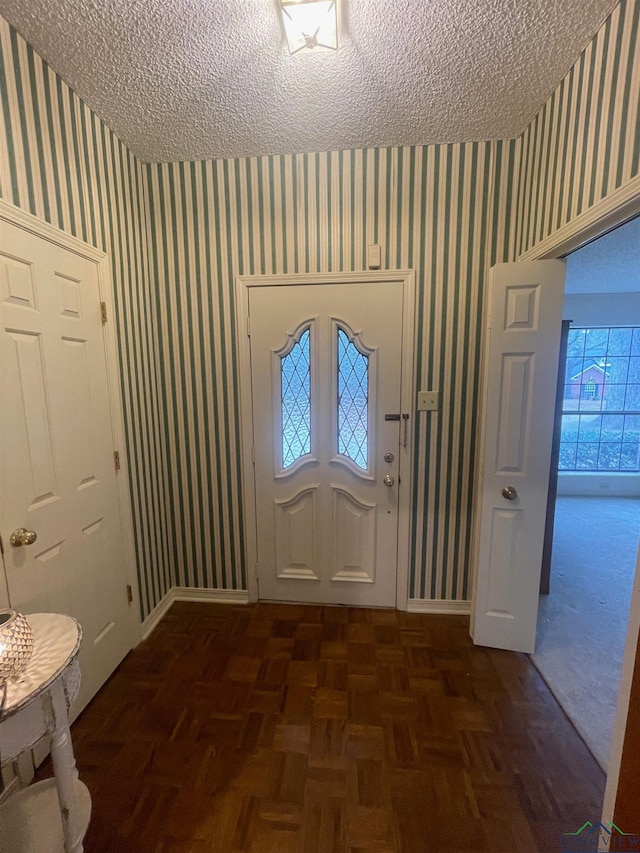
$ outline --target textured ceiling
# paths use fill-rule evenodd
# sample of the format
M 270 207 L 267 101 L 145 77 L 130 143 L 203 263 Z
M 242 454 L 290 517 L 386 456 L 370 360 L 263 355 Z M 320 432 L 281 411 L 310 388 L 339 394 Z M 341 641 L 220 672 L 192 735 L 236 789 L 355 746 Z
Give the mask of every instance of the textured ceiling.
M 610 232 L 568 256 L 565 294 L 640 292 L 640 216 Z
M 179 160 L 503 138 L 521 133 L 614 7 L 613 0 L 343 0 L 341 44 L 338 52 L 289 56 L 277 16 L 276 0 L 0 0 L 0 12 L 143 161 Z

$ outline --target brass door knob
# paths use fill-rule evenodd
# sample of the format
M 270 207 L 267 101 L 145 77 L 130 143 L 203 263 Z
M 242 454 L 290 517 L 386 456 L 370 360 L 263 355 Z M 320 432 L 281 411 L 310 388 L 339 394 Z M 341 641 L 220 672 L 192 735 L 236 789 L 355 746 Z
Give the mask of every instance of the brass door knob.
M 392 487 L 394 485 L 395 481 L 394 477 L 388 474 L 386 475 L 385 475 L 383 479 L 384 485 L 388 487 Z
M 18 528 L 11 533 L 10 541 L 11 545 L 17 547 L 29 545 L 33 544 L 37 540 L 37 535 L 35 531 L 31 531 L 24 528 Z

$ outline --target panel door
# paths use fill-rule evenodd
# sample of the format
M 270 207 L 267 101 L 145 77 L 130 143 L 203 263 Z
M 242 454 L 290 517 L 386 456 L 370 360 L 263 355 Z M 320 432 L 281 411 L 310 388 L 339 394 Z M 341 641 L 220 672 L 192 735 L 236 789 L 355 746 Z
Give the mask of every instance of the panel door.
M 249 295 L 254 431 L 259 596 L 277 600 L 367 605 L 396 606 L 396 586 L 398 507 L 398 452 L 403 423 L 400 411 L 402 325 L 402 285 L 391 282 L 382 283 L 268 286 L 252 288 Z
M 131 647 L 131 628 L 117 494 L 97 267 L 93 262 L 5 221 L 0 224 L 0 307 L 1 352 L 0 373 L 0 521 L 10 605 L 25 613 L 47 611 L 71 614 L 81 623 L 85 633 L 80 655 L 83 683 L 76 710 L 88 702 Z M 11 533 L 20 528 L 35 532 L 37 540 L 29 545 L 11 545 Z
M 484 372 L 485 391 L 483 437 L 480 463 L 482 482 L 479 496 L 476 561 L 476 587 L 471 635 L 477 644 L 526 652 L 534 651 L 552 441 L 554 404 L 560 340 L 565 268 L 564 261 L 550 260 L 497 265 L 490 272 L 490 320 Z

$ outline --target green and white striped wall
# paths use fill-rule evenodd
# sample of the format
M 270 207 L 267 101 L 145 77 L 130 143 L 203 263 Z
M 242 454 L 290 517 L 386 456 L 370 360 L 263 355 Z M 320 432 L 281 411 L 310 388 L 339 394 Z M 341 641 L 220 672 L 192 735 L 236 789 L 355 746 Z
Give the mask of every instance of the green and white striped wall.
M 528 250 L 638 175 L 640 155 L 640 46 L 639 37 L 640 1 L 622 0 L 583 52 L 520 138 L 522 149 L 522 167 L 519 178 L 517 256 Z
M 149 292 L 144 212 L 140 166 L 130 151 L 2 18 L 0 18 L 0 197 L 109 254 L 115 287 L 117 336 L 122 360 L 122 384 L 128 457 L 130 461 L 132 501 L 143 614 L 147 612 L 172 584 L 169 556 L 169 532 L 166 525 L 165 454 L 157 427 L 163 402 L 162 390 L 158 386 L 153 293 Z
M 382 243 L 384 268 L 415 268 L 418 282 L 418 308 L 416 316 L 418 386 L 440 389 L 443 401 L 438 415 L 421 416 L 415 426 L 416 445 L 414 474 L 411 596 L 422 598 L 466 599 L 468 592 L 468 564 L 480 345 L 479 328 L 485 274 L 490 257 L 505 259 L 504 230 L 492 228 L 501 207 L 494 189 L 496 160 L 506 181 L 514 179 L 513 143 L 473 143 L 456 145 L 349 151 L 145 166 L 149 230 L 150 270 L 157 301 L 161 376 L 167 397 L 162 426 L 169 455 L 169 489 L 174 498 L 169 522 L 176 533 L 173 556 L 179 585 L 242 588 L 246 584 L 240 486 L 239 374 L 235 349 L 234 282 L 235 275 L 365 269 L 367 243 Z
M 481 324 L 486 269 L 494 262 L 513 259 L 638 174 L 638 0 L 623 0 L 523 134 L 515 140 L 403 148 L 362 150 L 185 163 L 140 165 L 132 154 L 1 18 L 0 23 L 0 141 L 0 196 L 105 250 L 111 257 L 118 304 L 118 327 L 143 614 L 147 615 L 172 585 L 234 589 L 245 587 L 238 439 L 238 367 L 234 344 L 233 277 L 238 274 L 364 269 L 367 243 L 382 243 L 384 267 L 415 267 L 419 286 L 416 316 L 418 385 L 441 390 L 441 412 L 416 420 L 412 543 L 411 598 L 463 600 L 469 597 L 468 575 Z

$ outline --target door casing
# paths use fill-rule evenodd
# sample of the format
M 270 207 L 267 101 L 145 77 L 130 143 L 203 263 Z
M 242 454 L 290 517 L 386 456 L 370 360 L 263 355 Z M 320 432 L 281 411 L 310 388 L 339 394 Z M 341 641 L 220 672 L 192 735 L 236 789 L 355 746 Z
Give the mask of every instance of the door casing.
M 114 447 L 120 453 L 120 468 L 116 480 L 120 522 L 123 540 L 126 579 L 132 590 L 133 602 L 129 609 L 131 647 L 139 644 L 141 637 L 141 624 L 139 602 L 139 589 L 136 568 L 132 514 L 128 478 L 128 468 L 119 377 L 119 359 L 115 331 L 115 303 L 109 257 L 101 251 L 60 230 L 0 198 L 0 219 L 7 222 L 93 262 L 97 269 L 100 297 L 106 306 L 108 321 L 103 327 L 103 336 L 108 382 L 109 406 Z M 8 586 L 4 564 L 2 570 L 3 582 L 0 586 L 0 605 L 5 606 L 3 601 L 5 590 L 8 599 Z
M 366 271 L 292 274 L 269 276 L 236 276 L 236 340 L 239 356 L 242 483 L 245 518 L 245 552 L 247 556 L 246 576 L 250 603 L 258 601 L 258 588 L 256 571 L 257 557 L 257 525 L 255 499 L 256 491 L 253 460 L 253 437 L 254 431 L 251 377 L 251 360 L 249 330 L 249 288 L 257 287 L 346 284 L 354 286 L 375 282 L 397 282 L 403 286 L 401 412 L 410 413 L 406 452 L 400 453 L 399 476 L 401 487 L 399 491 L 396 601 L 398 610 L 407 610 L 409 572 L 412 480 L 412 439 L 415 429 L 414 385 L 415 361 L 415 271 L 411 270 Z

